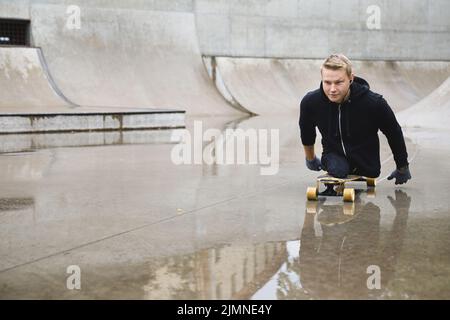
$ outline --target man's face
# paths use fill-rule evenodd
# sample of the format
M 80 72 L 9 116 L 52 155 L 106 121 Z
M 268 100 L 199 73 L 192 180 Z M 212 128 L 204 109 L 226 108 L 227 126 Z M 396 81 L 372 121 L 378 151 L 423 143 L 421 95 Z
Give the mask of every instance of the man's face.
M 349 90 L 350 84 L 350 80 L 353 80 L 353 73 L 350 78 L 344 69 L 339 69 L 335 70 L 323 68 L 322 71 L 322 81 L 323 89 L 326 95 L 330 101 L 337 103 L 341 103 L 344 99 Z

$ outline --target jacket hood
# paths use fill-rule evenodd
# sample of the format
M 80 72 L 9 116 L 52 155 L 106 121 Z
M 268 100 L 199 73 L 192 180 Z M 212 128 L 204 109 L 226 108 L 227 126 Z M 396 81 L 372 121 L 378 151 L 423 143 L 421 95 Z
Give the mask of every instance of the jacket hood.
M 356 99 L 361 96 L 365 94 L 369 91 L 370 87 L 369 83 L 364 79 L 356 76 L 354 76 L 354 80 L 350 86 L 350 99 Z M 320 91 L 323 99 L 327 100 L 325 101 L 330 101 L 326 95 L 323 90 L 323 84 L 321 80 L 320 85 Z

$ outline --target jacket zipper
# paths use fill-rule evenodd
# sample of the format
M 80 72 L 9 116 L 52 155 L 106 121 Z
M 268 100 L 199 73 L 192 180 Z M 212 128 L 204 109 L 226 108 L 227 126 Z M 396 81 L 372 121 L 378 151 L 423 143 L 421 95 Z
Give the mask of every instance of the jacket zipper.
M 339 128 L 341 144 L 343 149 L 344 155 L 347 156 L 343 140 L 342 136 L 341 121 L 341 104 L 339 104 Z

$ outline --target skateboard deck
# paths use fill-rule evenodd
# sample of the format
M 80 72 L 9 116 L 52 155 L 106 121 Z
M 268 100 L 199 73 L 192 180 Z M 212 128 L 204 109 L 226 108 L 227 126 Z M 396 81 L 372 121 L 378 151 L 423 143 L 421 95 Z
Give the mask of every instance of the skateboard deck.
M 367 180 L 363 177 L 358 175 L 350 175 L 345 178 L 337 178 L 332 176 L 328 174 L 327 174 L 316 177 L 318 181 L 323 183 L 326 184 L 343 184 L 347 182 L 354 181 L 365 181 Z
M 345 202 L 355 202 L 355 190 L 352 188 L 346 188 L 345 185 L 346 183 L 351 182 L 361 181 L 366 182 L 368 187 L 375 187 L 376 183 L 376 178 L 370 178 L 358 175 L 350 175 L 344 178 L 337 178 L 327 174 L 317 177 L 316 183 L 316 187 L 308 187 L 307 192 L 307 200 L 318 200 L 318 196 L 342 196 Z M 326 190 L 322 192 L 319 192 L 321 183 L 325 185 Z

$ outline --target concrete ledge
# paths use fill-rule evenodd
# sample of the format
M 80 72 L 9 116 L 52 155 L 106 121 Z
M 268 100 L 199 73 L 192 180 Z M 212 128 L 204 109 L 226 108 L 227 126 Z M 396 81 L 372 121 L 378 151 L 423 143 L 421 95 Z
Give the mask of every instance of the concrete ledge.
M 185 127 L 185 112 L 177 110 L 153 110 L 151 111 L 100 112 L 70 113 L 40 113 L 18 114 L 0 114 L 0 134 L 27 133 L 64 132 L 97 131 L 128 130 L 159 129 L 176 128 Z
M 184 129 L 175 128 L 177 129 L 151 130 L 137 130 L 80 132 L 44 133 L 4 134 L 0 136 L 0 153 L 28 152 L 42 149 L 66 147 L 76 147 L 99 146 L 113 145 L 136 144 L 174 144 L 179 143 L 179 138 L 182 134 Z

